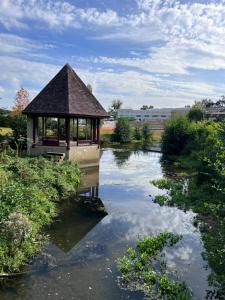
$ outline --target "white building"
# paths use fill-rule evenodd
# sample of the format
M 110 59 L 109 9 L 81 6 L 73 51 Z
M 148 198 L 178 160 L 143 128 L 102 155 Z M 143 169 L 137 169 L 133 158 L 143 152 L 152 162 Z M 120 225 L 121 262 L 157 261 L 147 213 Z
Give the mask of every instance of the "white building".
M 157 108 L 146 110 L 144 110 L 122 109 L 118 110 L 118 117 L 124 117 L 133 119 L 141 121 L 148 121 L 146 120 L 153 121 L 162 121 L 170 119 L 172 115 L 184 115 L 188 113 L 190 109 L 190 107 L 184 107 L 182 108 Z

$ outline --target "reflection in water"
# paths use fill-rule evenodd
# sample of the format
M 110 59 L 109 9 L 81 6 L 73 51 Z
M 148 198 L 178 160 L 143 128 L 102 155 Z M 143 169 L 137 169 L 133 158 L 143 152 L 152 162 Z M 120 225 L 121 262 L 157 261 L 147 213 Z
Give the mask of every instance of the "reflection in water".
M 63 203 L 60 208 L 60 213 L 55 221 L 51 226 L 49 230 L 50 242 L 59 248 L 65 253 L 69 252 L 87 233 L 107 215 L 106 211 L 102 202 L 99 196 L 99 168 L 89 168 L 81 170 L 83 173 L 81 185 L 79 189 L 76 194 L 76 197 L 68 200 Z
M 173 270 L 177 270 L 181 277 L 194 292 L 194 299 L 204 299 L 206 289 L 208 289 L 207 278 L 209 271 L 205 269 L 205 264 L 201 256 L 203 249 L 199 233 L 192 225 L 193 213 L 189 212 L 185 213 L 177 208 L 162 206 L 152 202 L 152 196 L 159 194 L 158 189 L 149 183 L 152 179 L 157 179 L 163 176 L 160 160 L 160 154 L 138 151 L 125 151 L 124 158 L 120 150 L 109 149 L 103 151 L 100 164 L 100 169 L 88 169 L 84 171 L 81 189 L 75 198 L 62 203 L 59 216 L 49 229 L 50 243 L 46 244 L 45 251 L 56 260 L 57 268 L 47 269 L 42 272 L 20 277 L 11 281 L 0 290 L 0 300 L 16 300 L 69 299 L 84 300 L 89 299 L 100 300 L 129 299 L 136 300 L 143 299 L 143 294 L 120 289 L 117 284 L 117 273 L 115 260 L 122 255 L 129 246 L 134 246 L 140 235 L 153 235 L 165 230 L 184 235 L 182 241 L 171 248 L 166 250 L 165 255 L 169 267 Z M 101 207 L 106 208 L 108 215 L 103 212 L 99 213 L 88 203 L 96 203 Z
M 113 150 L 113 154 L 115 159 L 116 164 L 120 167 L 121 166 L 128 160 L 132 153 L 132 151 L 128 150 L 123 151 L 121 150 Z

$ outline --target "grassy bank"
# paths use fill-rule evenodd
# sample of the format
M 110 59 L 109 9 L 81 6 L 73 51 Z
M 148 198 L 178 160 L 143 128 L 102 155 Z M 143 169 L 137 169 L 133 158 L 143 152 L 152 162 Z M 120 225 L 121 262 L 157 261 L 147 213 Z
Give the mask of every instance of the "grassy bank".
M 0 252 L 0 273 L 10 273 L 16 271 L 27 262 L 29 258 L 39 250 L 45 237 L 41 233 L 43 227 L 51 222 L 53 218 L 57 213 L 57 204 L 60 200 L 74 192 L 80 182 L 80 172 L 75 162 L 64 161 L 59 165 L 42 157 L 36 158 L 16 158 L 14 151 L 0 152 Z

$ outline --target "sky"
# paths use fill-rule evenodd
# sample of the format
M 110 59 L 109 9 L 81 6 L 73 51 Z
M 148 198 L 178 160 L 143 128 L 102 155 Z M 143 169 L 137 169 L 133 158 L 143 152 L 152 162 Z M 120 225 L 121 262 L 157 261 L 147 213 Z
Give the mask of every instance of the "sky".
M 193 104 L 195 100 L 200 100 L 204 98 L 218 99 L 221 95 L 225 95 L 225 0 L 196 1 L 191 0 L 52 0 L 0 0 L 0 107 L 10 108 L 14 101 L 16 91 L 21 87 L 28 89 L 31 100 L 66 63 L 70 64 L 85 83 L 92 85 L 94 94 L 107 110 L 113 99 L 121 99 L 124 108 L 138 108 L 145 104 L 157 107 L 180 107 Z

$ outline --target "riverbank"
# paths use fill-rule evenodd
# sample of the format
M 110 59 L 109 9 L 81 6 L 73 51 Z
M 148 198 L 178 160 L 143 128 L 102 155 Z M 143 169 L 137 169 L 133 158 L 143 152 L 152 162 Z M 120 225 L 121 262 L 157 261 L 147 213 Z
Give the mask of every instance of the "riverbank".
M 173 166 L 180 170 L 181 176 L 178 176 L 172 179 L 162 179 L 151 182 L 160 189 L 166 191 L 166 195 L 157 195 L 154 199 L 154 201 L 162 206 L 166 206 L 177 207 L 185 211 L 192 211 L 197 214 L 193 221 L 194 226 L 198 227 L 201 235 L 205 250 L 202 254 L 203 257 L 207 262 L 212 271 L 208 278 L 209 285 L 215 289 L 208 292 L 208 298 L 224 299 L 225 295 L 225 253 L 224 249 L 225 241 L 225 206 L 224 202 L 225 196 L 223 190 L 219 189 L 209 180 L 210 174 L 199 173 L 199 164 L 195 160 L 189 159 L 187 155 L 173 156 L 169 167 Z
M 61 165 L 42 157 L 35 158 L 25 157 L 21 158 L 16 156 L 15 152 L 10 150 L 6 153 L 5 151 L 0 153 L 0 222 L 1 226 L 0 245 L 0 275 L 7 275 L 18 271 L 23 265 L 27 263 L 30 257 L 37 253 L 46 238 L 42 233 L 43 227 L 51 223 L 53 219 L 57 214 L 57 208 L 59 201 L 74 193 L 80 182 L 80 172 L 75 162 L 63 161 Z

